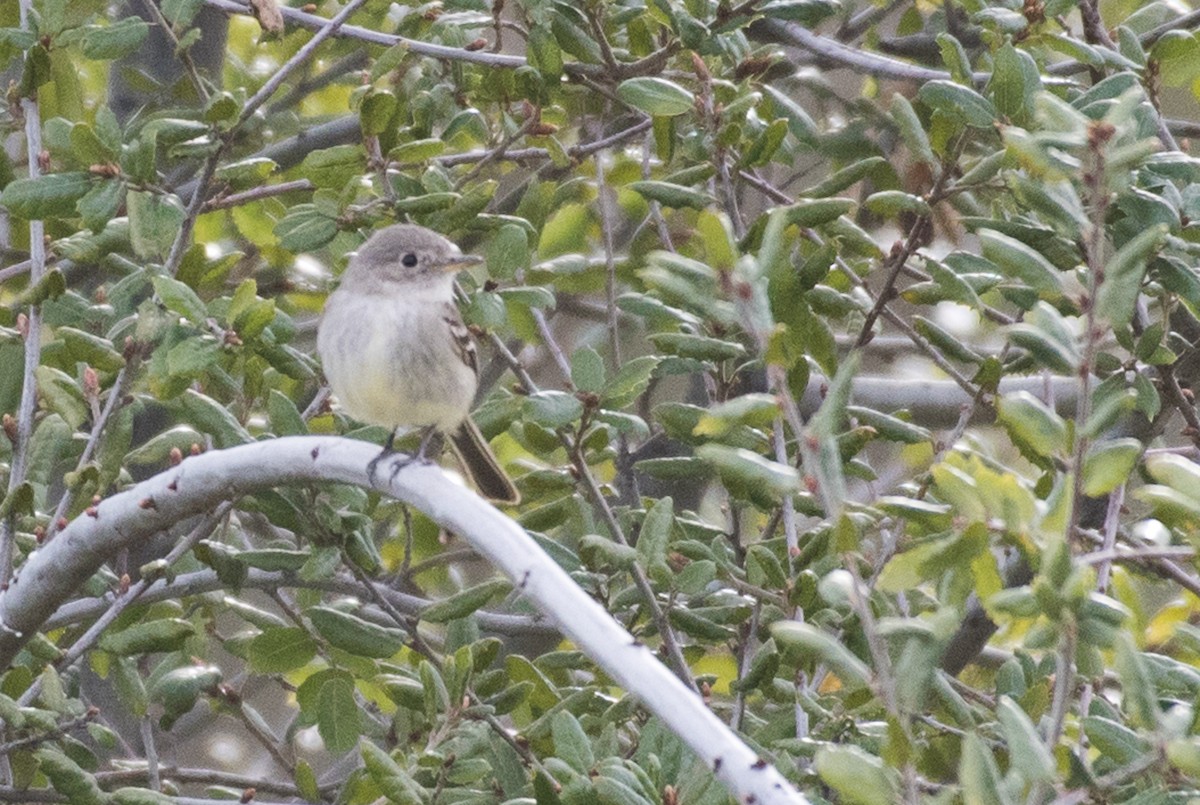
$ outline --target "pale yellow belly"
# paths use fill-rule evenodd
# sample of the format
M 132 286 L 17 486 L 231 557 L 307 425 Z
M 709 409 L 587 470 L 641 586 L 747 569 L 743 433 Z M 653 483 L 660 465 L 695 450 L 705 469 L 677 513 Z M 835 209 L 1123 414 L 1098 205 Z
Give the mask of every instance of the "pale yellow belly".
M 362 295 L 337 292 L 327 305 L 318 336 L 318 350 L 333 393 L 345 411 L 358 421 L 394 428 L 435 426 L 442 430 L 452 430 L 467 416 L 477 383 L 473 369 L 462 362 L 453 346 L 448 328 L 442 320 L 441 306 L 427 305 L 414 308 Z

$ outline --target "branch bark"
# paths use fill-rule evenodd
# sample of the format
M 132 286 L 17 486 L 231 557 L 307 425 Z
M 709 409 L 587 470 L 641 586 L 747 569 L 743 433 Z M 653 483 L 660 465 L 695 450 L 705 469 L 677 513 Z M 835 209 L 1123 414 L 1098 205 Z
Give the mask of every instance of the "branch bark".
M 325 482 L 348 483 L 382 492 L 418 509 L 439 525 L 462 537 L 515 583 L 516 589 L 556 623 L 563 632 L 676 733 L 739 799 L 768 805 L 808 803 L 774 767 L 766 763 L 697 697 L 545 554 L 524 530 L 474 493 L 449 481 L 437 467 L 411 464 L 393 475 L 387 468 L 370 479 L 365 468 L 379 449 L 372 444 L 334 437 L 291 437 L 264 441 L 199 455 L 104 501 L 68 525 L 54 541 L 30 555 L 8 589 L 0 594 L 0 668 L 10 665 L 21 648 L 87 578 L 113 553 L 152 535 L 179 520 L 245 494 L 282 485 Z

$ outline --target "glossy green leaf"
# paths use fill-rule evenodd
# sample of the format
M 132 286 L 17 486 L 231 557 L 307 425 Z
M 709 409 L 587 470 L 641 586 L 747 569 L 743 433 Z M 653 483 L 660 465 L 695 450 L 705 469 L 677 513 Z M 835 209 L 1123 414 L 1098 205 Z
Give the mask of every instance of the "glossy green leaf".
M 1161 247 L 1168 233 L 1167 225 L 1158 224 L 1143 231 L 1121 247 L 1104 268 L 1103 277 L 1099 284 L 1096 300 L 1096 313 L 1117 328 L 1126 326 L 1132 317 L 1140 291 L 1149 258 Z
M 680 185 L 662 181 L 646 180 L 630 182 L 629 188 L 637 192 L 650 201 L 655 201 L 668 208 L 691 208 L 701 210 L 717 202 L 710 194 Z
M 1108 494 L 1129 480 L 1144 449 L 1142 444 L 1137 439 L 1124 438 L 1109 440 L 1093 445 L 1085 456 L 1082 473 L 1084 493 L 1092 498 Z
M 12 215 L 31 220 L 56 217 L 61 218 L 74 217 L 76 204 L 91 188 L 95 180 L 88 172 L 50 173 L 36 178 L 14 180 L 8 184 L 0 195 L 0 204 L 6 207 Z
M 268 629 L 252 639 L 248 647 L 248 659 L 252 668 L 259 673 L 284 673 L 307 665 L 316 655 L 318 646 L 305 630 L 298 627 Z
M 350 750 L 358 744 L 361 733 L 359 709 L 354 697 L 354 677 L 344 670 L 329 669 L 317 673 L 307 678 L 297 691 L 297 698 L 303 711 L 315 719 L 319 733 L 328 751 L 338 753 Z
M 617 85 L 616 92 L 621 101 L 653 117 L 670 117 L 686 113 L 693 108 L 694 100 L 693 94 L 675 82 L 662 78 L 645 76 L 628 79 Z
M 942 113 L 952 119 L 961 121 L 975 128 L 991 128 L 996 117 L 995 108 L 987 99 L 969 87 L 949 81 L 937 79 L 925 82 L 918 91 L 917 97 L 928 107 Z
M 512 584 L 506 579 L 494 579 L 463 590 L 443 600 L 427 606 L 420 613 L 421 620 L 430 623 L 444 623 L 473 614 L 493 598 L 510 590 Z
M 1033 289 L 1046 293 L 1060 293 L 1062 289 L 1062 281 L 1056 268 L 1039 252 L 1017 239 L 990 229 L 981 229 L 978 233 L 983 256 L 997 265 L 1013 278 L 1026 284 Z
M 840 801 L 857 805 L 885 805 L 899 801 L 900 795 L 896 782 L 888 772 L 881 759 L 854 745 L 827 744 L 821 747 L 814 759 L 814 767 L 824 783 L 838 793 Z
M 1016 391 L 997 400 L 997 418 L 1008 430 L 1014 441 L 1040 455 L 1048 457 L 1065 454 L 1069 446 L 1066 423 L 1056 412 L 1028 391 Z

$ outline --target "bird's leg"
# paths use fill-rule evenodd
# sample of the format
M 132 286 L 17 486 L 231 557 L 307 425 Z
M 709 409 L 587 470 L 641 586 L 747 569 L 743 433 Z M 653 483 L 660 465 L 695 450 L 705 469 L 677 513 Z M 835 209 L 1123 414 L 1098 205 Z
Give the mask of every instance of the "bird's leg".
M 381 452 L 373 459 L 369 463 L 367 467 L 368 477 L 372 482 L 378 465 L 381 461 L 395 453 L 394 447 L 395 433 L 394 428 L 389 435 Z
M 432 463 L 432 459 L 426 454 L 438 433 L 436 426 L 430 426 L 425 429 L 417 452 L 414 459 L 424 464 Z
M 404 454 L 393 461 L 391 476 L 394 480 L 397 473 L 405 467 L 412 463 L 427 464 L 432 463 L 432 459 L 426 454 L 438 433 L 436 426 L 428 426 L 423 433 L 417 452 L 410 456 Z

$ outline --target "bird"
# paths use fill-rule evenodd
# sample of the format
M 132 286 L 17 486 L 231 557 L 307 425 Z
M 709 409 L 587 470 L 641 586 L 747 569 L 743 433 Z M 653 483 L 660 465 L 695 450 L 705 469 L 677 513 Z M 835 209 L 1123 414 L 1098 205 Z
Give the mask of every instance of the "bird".
M 383 450 L 367 467 L 372 478 L 382 460 L 393 458 L 393 476 L 411 462 L 430 463 L 432 446 L 446 435 L 462 466 L 482 495 L 495 502 L 516 505 L 521 497 L 469 414 L 478 385 L 477 349 L 454 301 L 454 277 L 459 270 L 482 261 L 479 257 L 464 254 L 453 242 L 428 228 L 402 222 L 377 230 L 352 256 L 338 286 L 327 299 L 318 328 L 317 349 L 330 388 L 343 409 L 355 420 L 392 429 Z M 403 457 L 394 450 L 397 428 L 423 429 L 417 454 Z

